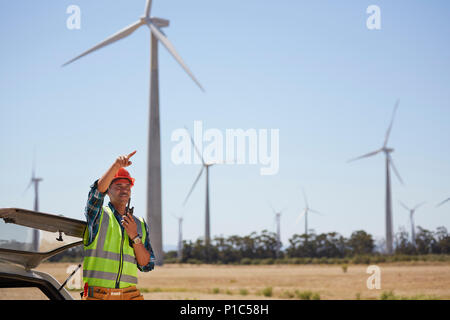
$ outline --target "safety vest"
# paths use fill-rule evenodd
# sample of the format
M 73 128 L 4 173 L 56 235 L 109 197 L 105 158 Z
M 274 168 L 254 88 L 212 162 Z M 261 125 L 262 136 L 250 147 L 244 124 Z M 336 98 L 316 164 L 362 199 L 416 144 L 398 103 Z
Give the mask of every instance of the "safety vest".
M 122 230 L 112 211 L 108 206 L 104 206 L 101 212 L 99 230 L 94 240 L 88 246 L 88 232 L 85 232 L 84 239 L 83 281 L 90 286 L 96 286 L 108 288 L 124 288 L 137 285 L 137 263 L 133 248 L 129 243 L 129 238 L 125 230 Z M 147 236 L 145 229 L 144 220 L 133 216 L 137 225 L 137 232 L 142 238 L 142 243 L 144 243 Z

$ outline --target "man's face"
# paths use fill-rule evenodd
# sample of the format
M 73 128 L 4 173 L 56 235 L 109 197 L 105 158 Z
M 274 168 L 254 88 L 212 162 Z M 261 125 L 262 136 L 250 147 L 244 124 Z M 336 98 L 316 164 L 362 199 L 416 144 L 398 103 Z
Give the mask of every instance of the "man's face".
M 120 179 L 122 180 L 114 181 L 109 188 L 108 193 L 112 203 L 122 204 L 126 205 L 131 195 L 131 185 L 129 181 L 125 179 Z

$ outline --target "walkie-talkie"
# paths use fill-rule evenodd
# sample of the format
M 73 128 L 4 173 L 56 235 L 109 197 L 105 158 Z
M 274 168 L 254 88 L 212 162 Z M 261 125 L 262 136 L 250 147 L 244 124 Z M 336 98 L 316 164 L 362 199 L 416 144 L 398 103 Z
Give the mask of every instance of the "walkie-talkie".
M 128 201 L 127 208 L 126 206 L 126 211 L 127 215 L 129 213 L 131 215 L 133 215 L 134 209 L 134 207 L 130 208 L 130 206 L 131 196 Z

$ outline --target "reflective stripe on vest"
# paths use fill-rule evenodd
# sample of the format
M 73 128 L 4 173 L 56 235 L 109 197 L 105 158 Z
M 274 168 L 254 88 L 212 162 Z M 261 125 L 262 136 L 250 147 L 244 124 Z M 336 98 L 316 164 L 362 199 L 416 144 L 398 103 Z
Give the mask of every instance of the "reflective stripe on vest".
M 95 238 L 91 244 L 87 245 L 88 239 L 88 233 L 86 232 L 85 237 L 83 275 L 83 281 L 88 283 L 91 286 L 99 286 L 109 288 L 115 288 L 117 283 L 119 288 L 124 288 L 137 284 L 137 267 L 133 247 L 129 245 L 128 235 L 124 229 L 123 248 L 122 245 L 122 231 L 117 220 L 109 207 L 106 206 L 102 208 L 99 230 Z M 133 216 L 137 226 L 137 232 L 142 238 L 143 244 L 147 235 L 145 231 L 144 221 Z

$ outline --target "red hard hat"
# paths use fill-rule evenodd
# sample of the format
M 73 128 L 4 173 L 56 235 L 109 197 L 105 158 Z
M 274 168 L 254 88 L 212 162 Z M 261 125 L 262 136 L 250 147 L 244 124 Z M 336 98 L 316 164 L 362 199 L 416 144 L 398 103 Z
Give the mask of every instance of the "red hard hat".
M 134 186 L 135 179 L 131 177 L 129 173 L 126 169 L 122 167 L 118 171 L 115 175 L 111 183 L 111 184 L 120 179 L 126 179 L 130 182 L 131 186 Z

